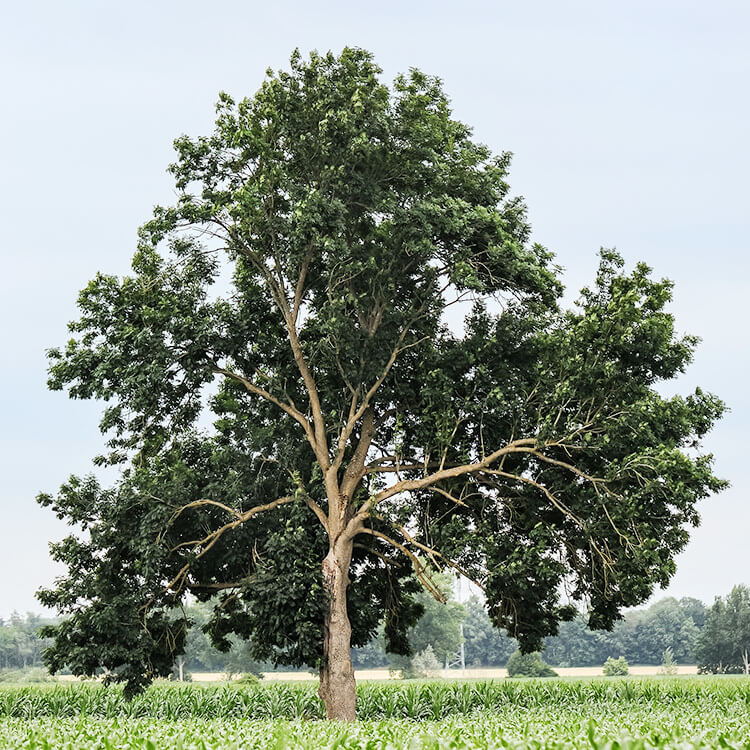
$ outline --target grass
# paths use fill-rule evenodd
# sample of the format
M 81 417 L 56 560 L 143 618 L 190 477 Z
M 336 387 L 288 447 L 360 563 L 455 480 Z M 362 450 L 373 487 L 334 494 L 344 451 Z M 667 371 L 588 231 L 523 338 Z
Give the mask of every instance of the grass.
M 349 727 L 318 720 L 323 715 L 313 685 L 275 683 L 256 687 L 157 685 L 128 703 L 119 690 L 95 685 L 42 685 L 30 687 L 0 687 L 0 747 L 57 750 L 79 749 L 173 748 L 209 750 L 221 748 L 359 748 L 367 750 L 398 748 L 585 748 L 616 750 L 645 750 L 649 748 L 750 748 L 750 679 L 743 678 L 686 677 L 579 680 L 389 683 L 364 683 L 359 686 L 359 722 Z

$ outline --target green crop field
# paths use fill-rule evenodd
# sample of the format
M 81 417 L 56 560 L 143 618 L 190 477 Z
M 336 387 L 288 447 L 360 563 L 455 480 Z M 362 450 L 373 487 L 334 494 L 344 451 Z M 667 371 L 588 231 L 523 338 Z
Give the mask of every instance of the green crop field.
M 691 677 L 472 682 L 365 683 L 359 686 L 359 722 L 351 726 L 323 722 L 314 684 L 275 683 L 256 687 L 177 685 L 157 685 L 128 703 L 118 689 L 89 684 L 0 687 L 0 748 L 44 748 L 48 750 L 144 748 L 200 748 L 359 748 L 366 750 L 393 748 L 635 748 L 750 748 L 750 678 Z

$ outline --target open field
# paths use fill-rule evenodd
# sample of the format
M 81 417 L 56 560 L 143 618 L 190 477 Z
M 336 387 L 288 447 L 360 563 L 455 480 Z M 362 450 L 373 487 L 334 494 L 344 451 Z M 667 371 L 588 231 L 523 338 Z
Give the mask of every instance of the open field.
M 0 747 L 54 750 L 94 750 L 175 748 L 209 750 L 240 748 L 359 748 L 369 750 L 392 748 L 588 748 L 616 750 L 658 748 L 750 748 L 750 678 L 679 677 L 649 678 L 364 683 L 359 686 L 359 723 L 348 727 L 319 720 L 323 714 L 313 684 L 275 683 L 255 687 L 180 685 L 157 685 L 128 703 L 119 689 L 92 684 L 0 688 Z
M 440 675 L 441 679 L 479 679 L 486 680 L 503 679 L 507 677 L 506 668 L 476 668 L 441 670 Z M 602 676 L 602 667 L 552 667 L 560 677 L 591 677 Z M 263 673 L 264 681 L 307 681 L 314 678 L 308 672 L 287 672 L 278 671 Z M 385 669 L 354 670 L 357 681 L 399 679 L 400 675 Z M 225 681 L 227 675 L 217 672 L 192 672 L 191 677 L 194 682 L 218 682 Z M 661 667 L 653 665 L 630 665 L 629 674 L 635 676 L 657 676 Z M 697 675 L 697 667 L 693 665 L 681 665 L 676 667 L 676 675 Z M 77 678 L 69 677 L 71 681 Z M 69 678 L 59 678 L 64 680 Z

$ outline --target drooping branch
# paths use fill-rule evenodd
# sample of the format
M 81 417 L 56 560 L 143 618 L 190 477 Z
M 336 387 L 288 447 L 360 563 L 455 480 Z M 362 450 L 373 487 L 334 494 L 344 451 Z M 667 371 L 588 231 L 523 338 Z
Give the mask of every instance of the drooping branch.
M 592 548 L 600 558 L 605 568 L 613 569 L 614 564 L 610 556 L 602 550 L 587 531 L 585 522 L 551 491 L 541 483 L 529 477 L 518 475 L 498 469 L 488 469 L 483 472 L 493 476 L 500 476 L 515 481 L 530 485 L 540 491 L 559 512 L 572 521 L 587 535 Z
M 188 573 L 193 563 L 204 555 L 217 543 L 224 533 L 238 527 L 259 513 L 264 512 L 294 501 L 295 497 L 285 496 L 266 504 L 255 506 L 241 513 L 213 501 L 202 500 L 190 503 L 178 510 L 173 519 L 180 515 L 182 511 L 190 507 L 199 507 L 203 505 L 215 505 L 225 508 L 235 516 L 234 520 L 224 525 L 200 539 L 179 543 L 169 551 L 174 552 L 185 547 L 191 547 L 199 549 L 194 558 L 187 562 L 164 588 L 168 590 L 175 588 L 178 593 L 185 585 Z
M 446 597 L 430 577 L 428 569 L 413 552 L 396 540 L 383 533 L 370 528 L 362 528 L 360 532 L 382 539 L 400 551 L 411 561 L 414 572 L 417 578 L 427 591 L 439 602 L 444 603 L 447 601 Z

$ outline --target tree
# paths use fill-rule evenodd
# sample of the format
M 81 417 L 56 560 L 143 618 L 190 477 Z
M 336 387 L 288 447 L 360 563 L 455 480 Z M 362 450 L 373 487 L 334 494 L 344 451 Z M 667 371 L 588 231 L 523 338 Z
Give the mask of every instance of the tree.
M 686 609 L 673 597 L 665 597 L 639 614 L 635 628 L 634 641 L 631 647 L 631 657 L 636 663 L 661 664 L 664 651 L 669 648 L 677 663 L 691 663 L 699 631 Z
M 543 660 L 540 653 L 534 652 L 523 654 L 520 650 L 516 650 L 509 658 L 507 664 L 507 671 L 508 677 L 554 677 L 558 674 L 548 666 Z
M 707 611 L 703 602 L 696 598 L 688 597 L 682 597 L 679 601 L 679 605 L 692 620 L 699 631 L 704 627 Z
M 486 666 L 501 666 L 505 665 L 509 657 L 517 648 L 517 643 L 495 627 L 489 617 L 484 604 L 478 596 L 473 595 L 465 602 L 466 616 L 464 623 L 465 651 L 465 659 L 468 664 L 480 664 Z
M 204 601 L 220 593 L 208 628 L 216 644 L 229 648 L 228 636 L 252 637 L 252 658 L 320 668 L 320 695 L 330 718 L 354 719 L 356 698 L 350 647 L 366 645 L 384 616 L 387 650 L 408 653 L 407 632 L 422 612 L 413 596 L 420 585 L 441 600 L 433 570 L 460 571 L 484 590 L 491 619 L 530 652 L 575 611 L 558 597 L 564 580 L 572 599 L 590 603 L 592 627 L 610 627 L 623 607 L 639 604 L 674 572 L 674 555 L 685 546 L 697 501 L 723 486 L 696 447 L 723 410 L 720 400 L 699 390 L 686 397 L 662 398 L 654 386 L 679 374 L 690 360 L 696 339 L 677 336 L 668 305 L 672 285 L 653 279 L 643 263 L 627 274 L 617 253 L 604 251 L 595 283 L 569 312 L 560 308 L 561 283 L 550 252 L 531 241 L 524 204 L 508 192 L 509 154 L 494 156 L 453 116 L 439 80 L 413 69 L 388 88 L 368 52 L 347 48 L 339 55 L 293 55 L 289 72 L 272 73 L 254 96 L 237 103 L 222 93 L 214 132 L 206 137 L 176 139 L 176 205 L 158 209 L 141 230 L 130 277 L 99 275 L 81 292 L 68 344 L 50 351 L 50 388 L 107 402 L 101 424 L 110 448 L 97 462 L 123 466 L 120 480 L 109 489 L 92 477 L 72 477 L 57 493 L 38 500 L 82 530 L 52 547 L 69 572 L 39 599 L 71 616 L 53 629 L 47 664 L 83 675 L 103 666 L 132 693 L 170 668 L 184 646 L 187 619 L 173 613 L 188 591 Z M 461 336 L 446 327 L 445 311 L 459 301 L 473 301 Z
M 609 642 L 623 625 L 622 620 L 615 626 L 614 633 L 606 633 L 594 632 L 590 629 L 584 616 L 580 614 L 571 620 L 561 623 L 557 635 L 549 637 L 545 640 L 544 656 L 547 662 L 555 666 L 567 667 L 576 666 L 594 666 L 602 664 L 608 656 L 612 656 L 616 652 L 616 648 Z
M 629 670 L 629 666 L 627 661 L 624 656 L 621 656 L 615 660 L 613 657 L 608 657 L 603 666 L 603 674 L 606 676 L 626 676 Z
M 718 597 L 708 612 L 705 625 L 699 636 L 695 652 L 697 664 L 700 672 L 725 673 L 739 673 L 750 674 L 750 587 L 739 584 L 724 598 Z
M 436 574 L 431 578 L 440 590 L 440 599 L 437 599 L 426 591 L 420 592 L 415 596 L 416 601 L 423 606 L 423 613 L 417 622 L 408 632 L 407 636 L 411 652 L 415 654 L 423 653 L 429 647 L 435 657 L 441 664 L 454 655 L 461 643 L 461 625 L 465 616 L 465 607 L 454 599 L 452 587 L 452 578 L 447 575 Z

